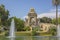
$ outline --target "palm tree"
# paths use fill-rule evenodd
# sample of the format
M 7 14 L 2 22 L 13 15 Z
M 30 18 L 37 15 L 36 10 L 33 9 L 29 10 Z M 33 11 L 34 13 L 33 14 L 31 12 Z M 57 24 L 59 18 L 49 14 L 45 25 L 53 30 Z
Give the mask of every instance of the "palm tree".
M 60 0 L 52 0 L 54 6 L 56 6 L 56 27 L 58 24 L 58 5 L 60 4 Z
M 1 12 L 0 14 L 0 27 L 1 25 Z

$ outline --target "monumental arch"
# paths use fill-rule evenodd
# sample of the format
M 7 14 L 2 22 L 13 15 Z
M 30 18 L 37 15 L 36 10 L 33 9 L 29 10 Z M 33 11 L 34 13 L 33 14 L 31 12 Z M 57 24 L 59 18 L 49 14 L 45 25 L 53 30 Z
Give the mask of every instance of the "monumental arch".
M 27 17 L 29 18 L 26 18 L 26 26 L 35 27 L 38 25 L 37 16 L 36 12 L 35 12 L 34 8 L 30 8 L 30 12 L 29 10 Z

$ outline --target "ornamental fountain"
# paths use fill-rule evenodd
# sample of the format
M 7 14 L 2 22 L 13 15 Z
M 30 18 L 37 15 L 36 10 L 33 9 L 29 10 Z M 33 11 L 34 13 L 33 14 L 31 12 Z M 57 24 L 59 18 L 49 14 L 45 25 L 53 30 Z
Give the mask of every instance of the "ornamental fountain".
M 9 38 L 8 36 L 9 40 L 15 40 L 15 26 L 14 19 L 12 19 L 10 29 L 9 34 Z

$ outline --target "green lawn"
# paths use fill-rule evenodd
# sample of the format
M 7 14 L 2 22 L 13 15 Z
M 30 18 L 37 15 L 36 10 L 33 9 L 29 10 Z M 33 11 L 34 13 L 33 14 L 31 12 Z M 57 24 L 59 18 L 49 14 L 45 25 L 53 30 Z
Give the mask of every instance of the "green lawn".
M 16 36 L 31 36 L 31 31 L 23 31 L 21 32 L 16 32 Z M 47 33 L 40 33 L 37 35 L 42 36 L 53 36 L 51 34 Z
M 23 31 L 19 32 L 16 32 L 16 36 L 31 36 L 31 32 L 29 31 Z
M 30 31 L 19 31 L 15 33 L 17 37 L 18 36 L 31 36 L 32 32 Z M 47 33 L 39 33 L 39 36 L 53 36 L 51 34 Z M 3 32 L 0 34 L 1 35 L 5 35 L 6 32 L 7 34 L 7 31 Z

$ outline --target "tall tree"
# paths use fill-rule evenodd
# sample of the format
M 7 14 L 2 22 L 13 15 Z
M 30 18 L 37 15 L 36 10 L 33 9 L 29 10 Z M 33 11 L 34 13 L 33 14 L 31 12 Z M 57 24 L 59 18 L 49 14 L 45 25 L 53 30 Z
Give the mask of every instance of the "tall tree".
M 52 0 L 54 6 L 55 4 L 56 8 L 56 27 L 58 24 L 58 5 L 60 4 L 60 0 Z
M 51 23 L 52 21 L 52 19 L 47 17 L 42 17 L 41 19 L 40 17 L 40 22 L 47 23 Z
M 4 8 L 6 7 L 2 4 L 1 6 L 0 4 L 0 25 L 7 26 L 7 20 L 9 15 L 9 11 Z
M 17 30 L 18 31 L 23 31 L 24 25 L 24 21 L 22 19 L 14 17 L 15 22 L 15 26 Z

